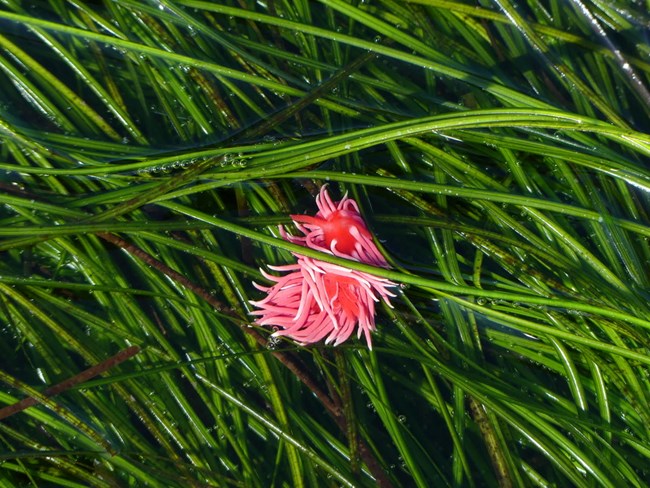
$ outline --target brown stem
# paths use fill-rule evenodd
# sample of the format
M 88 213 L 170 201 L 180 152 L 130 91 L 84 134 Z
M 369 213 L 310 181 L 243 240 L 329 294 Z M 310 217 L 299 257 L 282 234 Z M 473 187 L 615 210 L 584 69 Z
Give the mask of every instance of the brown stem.
M 512 476 L 509 469 L 507 460 L 498 443 L 497 436 L 483 407 L 475 398 L 469 397 L 468 399 L 471 415 L 478 426 L 484 441 L 500 488 L 513 488 Z
M 85 382 L 94 377 L 101 374 L 136 355 L 141 349 L 137 346 L 131 346 L 121 351 L 108 359 L 89 368 L 57 384 L 50 387 L 43 391 L 43 396 L 52 397 L 72 387 Z M 0 420 L 11 416 L 39 403 L 38 400 L 32 397 L 28 397 L 24 399 L 0 409 Z

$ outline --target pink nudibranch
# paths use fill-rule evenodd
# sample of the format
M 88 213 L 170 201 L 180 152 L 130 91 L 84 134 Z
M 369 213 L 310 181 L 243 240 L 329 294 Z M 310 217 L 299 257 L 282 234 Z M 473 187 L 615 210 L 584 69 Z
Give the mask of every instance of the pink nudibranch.
M 283 228 L 280 229 L 283 237 L 291 242 L 333 254 L 337 256 L 355 260 L 364 263 L 382 267 L 388 267 L 387 263 L 373 242 L 372 235 L 368 229 L 359 211 L 358 204 L 346 195 L 338 202 L 332 201 L 325 184 L 316 198 L 316 202 L 319 210 L 315 216 L 301 215 L 291 215 L 297 228 L 303 233 L 306 237 L 291 236 L 286 233 Z
M 389 297 L 396 296 L 387 289 L 396 285 L 390 281 L 370 274 L 296 254 L 297 264 L 270 268 L 287 274 L 278 277 L 261 271 L 274 285 L 267 287 L 255 284 L 258 289 L 267 293 L 266 299 L 250 302 L 261 310 L 250 312 L 258 317 L 255 324 L 278 327 L 273 336 L 287 336 L 303 344 L 318 342 L 324 338 L 326 344 L 332 342 L 337 345 L 347 340 L 356 328 L 358 339 L 363 334 L 371 349 L 371 332 L 375 330 L 375 303 L 381 299 L 391 307 Z M 290 242 L 338 256 L 377 266 L 388 267 L 387 263 L 372 240 L 372 236 L 359 212 L 358 204 L 346 196 L 339 202 L 332 201 L 325 185 L 315 200 L 320 211 L 314 216 L 291 215 L 298 230 L 303 233 L 304 237 L 290 235 L 280 226 L 281 235 Z

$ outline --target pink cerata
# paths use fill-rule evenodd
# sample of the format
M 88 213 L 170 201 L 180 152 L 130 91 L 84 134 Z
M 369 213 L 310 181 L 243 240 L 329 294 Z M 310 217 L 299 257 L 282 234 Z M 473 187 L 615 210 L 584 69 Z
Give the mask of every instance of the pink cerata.
M 259 290 L 267 293 L 266 299 L 250 302 L 259 309 L 250 313 L 259 316 L 254 323 L 259 325 L 278 327 L 272 336 L 286 336 L 302 344 L 314 343 L 324 339 L 326 344 L 332 343 L 337 345 L 347 340 L 356 329 L 358 339 L 363 334 L 369 348 L 372 348 L 371 332 L 375 330 L 375 305 L 381 298 L 391 307 L 389 297 L 396 296 L 388 290 L 396 285 L 392 282 L 369 274 L 301 255 L 295 254 L 298 263 L 292 265 L 268 267 L 273 270 L 287 273 L 281 276 L 274 276 L 262 270 L 263 276 L 276 283 L 268 288 L 254 283 Z M 389 266 L 372 240 L 372 236 L 360 214 L 357 203 L 346 195 L 338 202 L 332 201 L 325 184 L 316 199 L 319 210 L 315 216 L 301 215 L 291 215 L 296 227 L 305 236 L 291 236 L 280 226 L 281 235 L 288 241 L 337 256 L 381 267 Z

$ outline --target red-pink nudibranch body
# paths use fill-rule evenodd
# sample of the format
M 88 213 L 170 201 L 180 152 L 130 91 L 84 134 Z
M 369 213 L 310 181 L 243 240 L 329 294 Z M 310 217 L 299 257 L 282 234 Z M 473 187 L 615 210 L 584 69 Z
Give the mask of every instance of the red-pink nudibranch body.
M 272 287 L 266 287 L 255 284 L 258 289 L 267 293 L 267 298 L 251 303 L 260 309 L 251 313 L 258 316 L 256 324 L 279 327 L 273 336 L 287 336 L 303 344 L 318 342 L 324 338 L 326 343 L 337 345 L 348 339 L 356 328 L 359 339 L 362 333 L 371 349 L 371 331 L 375 330 L 375 303 L 382 299 L 390 306 L 389 297 L 396 296 L 387 289 L 396 285 L 391 281 L 366 273 L 296 254 L 297 264 L 270 268 L 274 270 L 288 273 L 282 276 L 274 276 L 262 271 L 265 277 L 276 283 Z M 315 216 L 292 215 L 295 225 L 304 236 L 291 236 L 281 227 L 281 235 L 290 242 L 338 256 L 381 267 L 389 266 L 372 240 L 372 236 L 359 212 L 357 203 L 345 195 L 340 202 L 333 202 L 324 185 L 316 199 L 319 210 Z
M 357 203 L 346 195 L 337 203 L 333 202 L 325 185 L 315 199 L 319 210 L 315 216 L 301 215 L 291 215 L 297 228 L 306 236 L 298 237 L 287 235 L 281 227 L 283 237 L 291 242 L 357 261 L 382 267 L 388 267 L 387 263 L 372 240 L 372 236 L 361 215 Z

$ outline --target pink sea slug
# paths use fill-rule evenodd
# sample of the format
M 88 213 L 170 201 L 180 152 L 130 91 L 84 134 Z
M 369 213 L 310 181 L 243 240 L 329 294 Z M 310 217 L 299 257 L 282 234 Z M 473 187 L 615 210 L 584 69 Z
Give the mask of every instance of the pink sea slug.
M 296 254 L 297 264 L 270 268 L 276 271 L 288 273 L 281 276 L 275 276 L 262 271 L 263 275 L 276 284 L 269 287 L 254 284 L 258 289 L 267 293 L 266 299 L 250 302 L 259 309 L 250 313 L 259 317 L 255 320 L 258 325 L 278 327 L 273 336 L 287 336 L 302 344 L 314 343 L 324 339 L 326 344 L 332 343 L 337 345 L 347 340 L 356 328 L 358 339 L 363 334 L 370 349 L 372 344 L 370 332 L 375 330 L 375 303 L 382 299 L 390 306 L 390 297 L 395 297 L 388 289 L 396 285 L 391 281 L 366 273 Z M 291 236 L 281 227 L 281 234 L 288 241 L 337 256 L 381 267 L 389 266 L 372 240 L 372 236 L 359 212 L 358 204 L 346 195 L 340 202 L 333 202 L 324 185 L 316 199 L 319 210 L 315 216 L 301 215 L 291 215 L 296 227 L 305 236 Z

